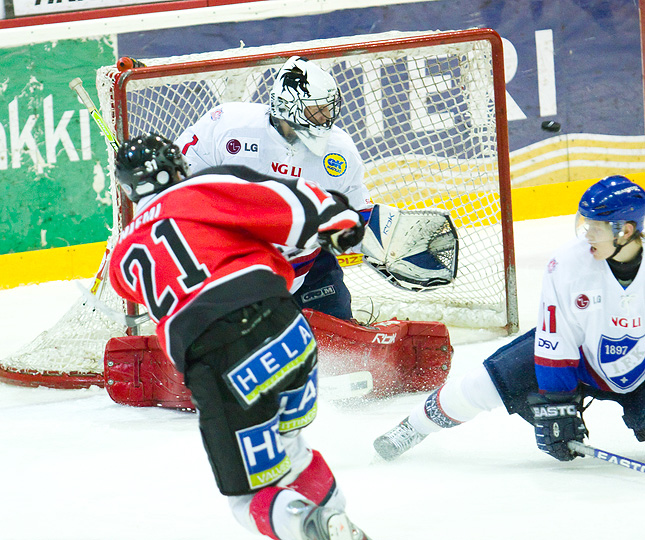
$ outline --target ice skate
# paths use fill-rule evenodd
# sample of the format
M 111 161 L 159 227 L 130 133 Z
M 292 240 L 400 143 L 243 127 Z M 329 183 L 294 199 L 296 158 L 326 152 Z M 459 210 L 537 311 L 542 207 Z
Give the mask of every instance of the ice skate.
M 390 461 L 396 458 L 422 441 L 427 436 L 418 432 L 409 422 L 409 417 L 406 417 L 403 421 L 383 435 L 374 440 L 373 445 L 378 454 L 385 460 Z
M 317 506 L 300 501 L 297 501 L 290 504 L 290 510 L 295 513 L 303 515 L 302 524 L 302 532 L 304 540 L 370 540 L 370 538 L 351 522 L 345 513 L 335 509 Z

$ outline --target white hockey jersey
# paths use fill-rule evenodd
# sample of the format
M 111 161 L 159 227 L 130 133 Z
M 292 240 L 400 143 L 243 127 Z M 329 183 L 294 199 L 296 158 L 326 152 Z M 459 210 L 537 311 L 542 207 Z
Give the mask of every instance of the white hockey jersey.
M 299 139 L 290 145 L 269 122 L 269 106 L 255 103 L 231 102 L 216 106 L 180 135 L 175 142 L 186 157 L 193 174 L 210 167 L 222 165 L 244 165 L 261 173 L 286 179 L 302 178 L 315 182 L 325 189 L 337 191 L 347 196 L 350 204 L 356 210 L 365 210 L 372 207 L 369 193 L 363 183 L 364 166 L 357 148 L 349 135 L 336 126 L 332 126 L 325 154 L 321 156 L 314 155 Z M 299 251 L 283 249 L 283 253 L 293 265 L 296 275 L 291 291 L 295 293 L 300 288 L 320 249 Z
M 645 379 L 645 265 L 641 265 L 633 282 L 625 290 L 613 275 L 606 261 L 593 259 L 588 242 L 581 238 L 558 250 L 548 265 L 544 276 L 535 345 L 536 374 L 540 389 L 547 392 L 572 392 L 580 382 L 598 388 L 619 393 L 629 393 L 641 385 Z
M 181 134 L 176 142 L 186 157 L 193 173 L 218 165 L 244 165 L 267 175 L 292 179 L 300 177 L 317 183 L 326 190 L 335 190 L 347 196 L 352 207 L 357 210 L 371 207 L 369 194 L 363 183 L 364 167 L 356 146 L 348 134 L 336 126 L 332 126 L 326 152 L 322 157 L 311 153 L 298 139 L 292 146 L 269 123 L 269 107 L 262 104 L 232 102 L 217 106 Z

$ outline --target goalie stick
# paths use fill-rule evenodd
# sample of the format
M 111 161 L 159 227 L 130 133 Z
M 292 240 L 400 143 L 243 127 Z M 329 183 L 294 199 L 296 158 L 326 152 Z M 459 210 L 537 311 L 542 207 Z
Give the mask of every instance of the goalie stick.
M 638 472 L 645 473 L 645 463 L 629 458 L 625 457 L 593 447 L 589 446 L 577 441 L 570 441 L 568 444 L 569 450 L 607 462 L 611 464 L 634 470 Z
M 85 106 L 112 148 L 116 152 L 118 151 L 119 145 L 115 135 L 104 120 L 88 93 L 84 88 L 82 80 L 80 78 L 76 78 L 69 82 L 70 89 L 76 93 L 78 97 Z

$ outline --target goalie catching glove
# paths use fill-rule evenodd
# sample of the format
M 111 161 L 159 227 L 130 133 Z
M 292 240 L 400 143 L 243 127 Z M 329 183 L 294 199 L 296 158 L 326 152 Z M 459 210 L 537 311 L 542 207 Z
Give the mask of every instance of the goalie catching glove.
M 352 209 L 347 198 L 342 194 L 333 191 L 329 191 L 336 203 L 323 212 L 323 218 L 327 212 L 330 216 L 318 230 L 318 242 L 322 248 L 336 256 L 340 255 L 361 242 L 363 238 L 365 230 L 365 224 L 361 215 Z
M 562 393 L 553 393 L 549 394 L 530 394 L 527 400 L 533 414 L 536 440 L 538 448 L 561 461 L 570 461 L 583 454 L 574 453 L 568 446 L 569 441 L 581 442 L 588 433 L 581 414 L 581 396 Z
M 422 290 L 451 283 L 456 278 L 458 262 L 458 235 L 448 212 L 436 209 L 414 210 L 403 210 L 385 205 L 376 204 L 372 210 L 361 249 L 365 257 L 365 262 L 397 286 L 410 290 Z

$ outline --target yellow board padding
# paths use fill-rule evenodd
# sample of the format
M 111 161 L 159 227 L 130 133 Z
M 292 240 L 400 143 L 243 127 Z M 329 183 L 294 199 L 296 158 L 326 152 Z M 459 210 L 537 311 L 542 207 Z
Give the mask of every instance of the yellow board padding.
M 618 173 L 630 177 L 645 174 L 645 136 L 614 136 L 595 134 L 575 133 L 548 138 L 510 153 L 510 164 L 513 186 L 520 187 L 539 186 L 550 183 L 571 182 L 593 178 L 600 178 Z
M 4 255 L 0 256 L 0 289 L 7 289 L 19 286 L 51 281 L 90 278 L 95 275 L 99 267 L 106 249 L 106 242 L 99 242 L 61 248 L 55 248 Z
M 56 248 L 12 254 L 0 255 L 0 289 L 7 289 L 19 286 L 50 281 L 90 278 L 95 276 L 106 248 L 106 241 L 63 248 Z M 512 188 L 513 220 L 519 221 L 575 214 L 579 200 L 586 189 L 600 178 L 595 179 L 527 187 Z M 461 209 L 458 215 L 452 215 L 453 221 L 457 227 L 468 224 L 477 224 L 485 225 L 493 223 L 497 218 L 486 213 L 492 211 L 483 207 L 474 194 L 457 196 L 471 200 L 452 201 L 444 199 L 441 201 L 432 197 L 413 206 L 420 208 L 434 207 L 447 210 L 454 214 L 455 206 L 466 205 L 469 211 L 475 211 L 474 217 L 468 218 L 461 214 L 466 208 Z M 645 187 L 645 173 L 624 173 L 627 177 Z M 357 257 L 341 261 L 345 265 L 355 264 Z
M 581 197 L 588 188 L 601 178 L 528 187 L 516 187 L 511 190 L 513 217 L 514 221 L 519 221 L 565 215 L 575 214 Z M 645 188 L 645 173 L 624 174 L 631 180 Z

